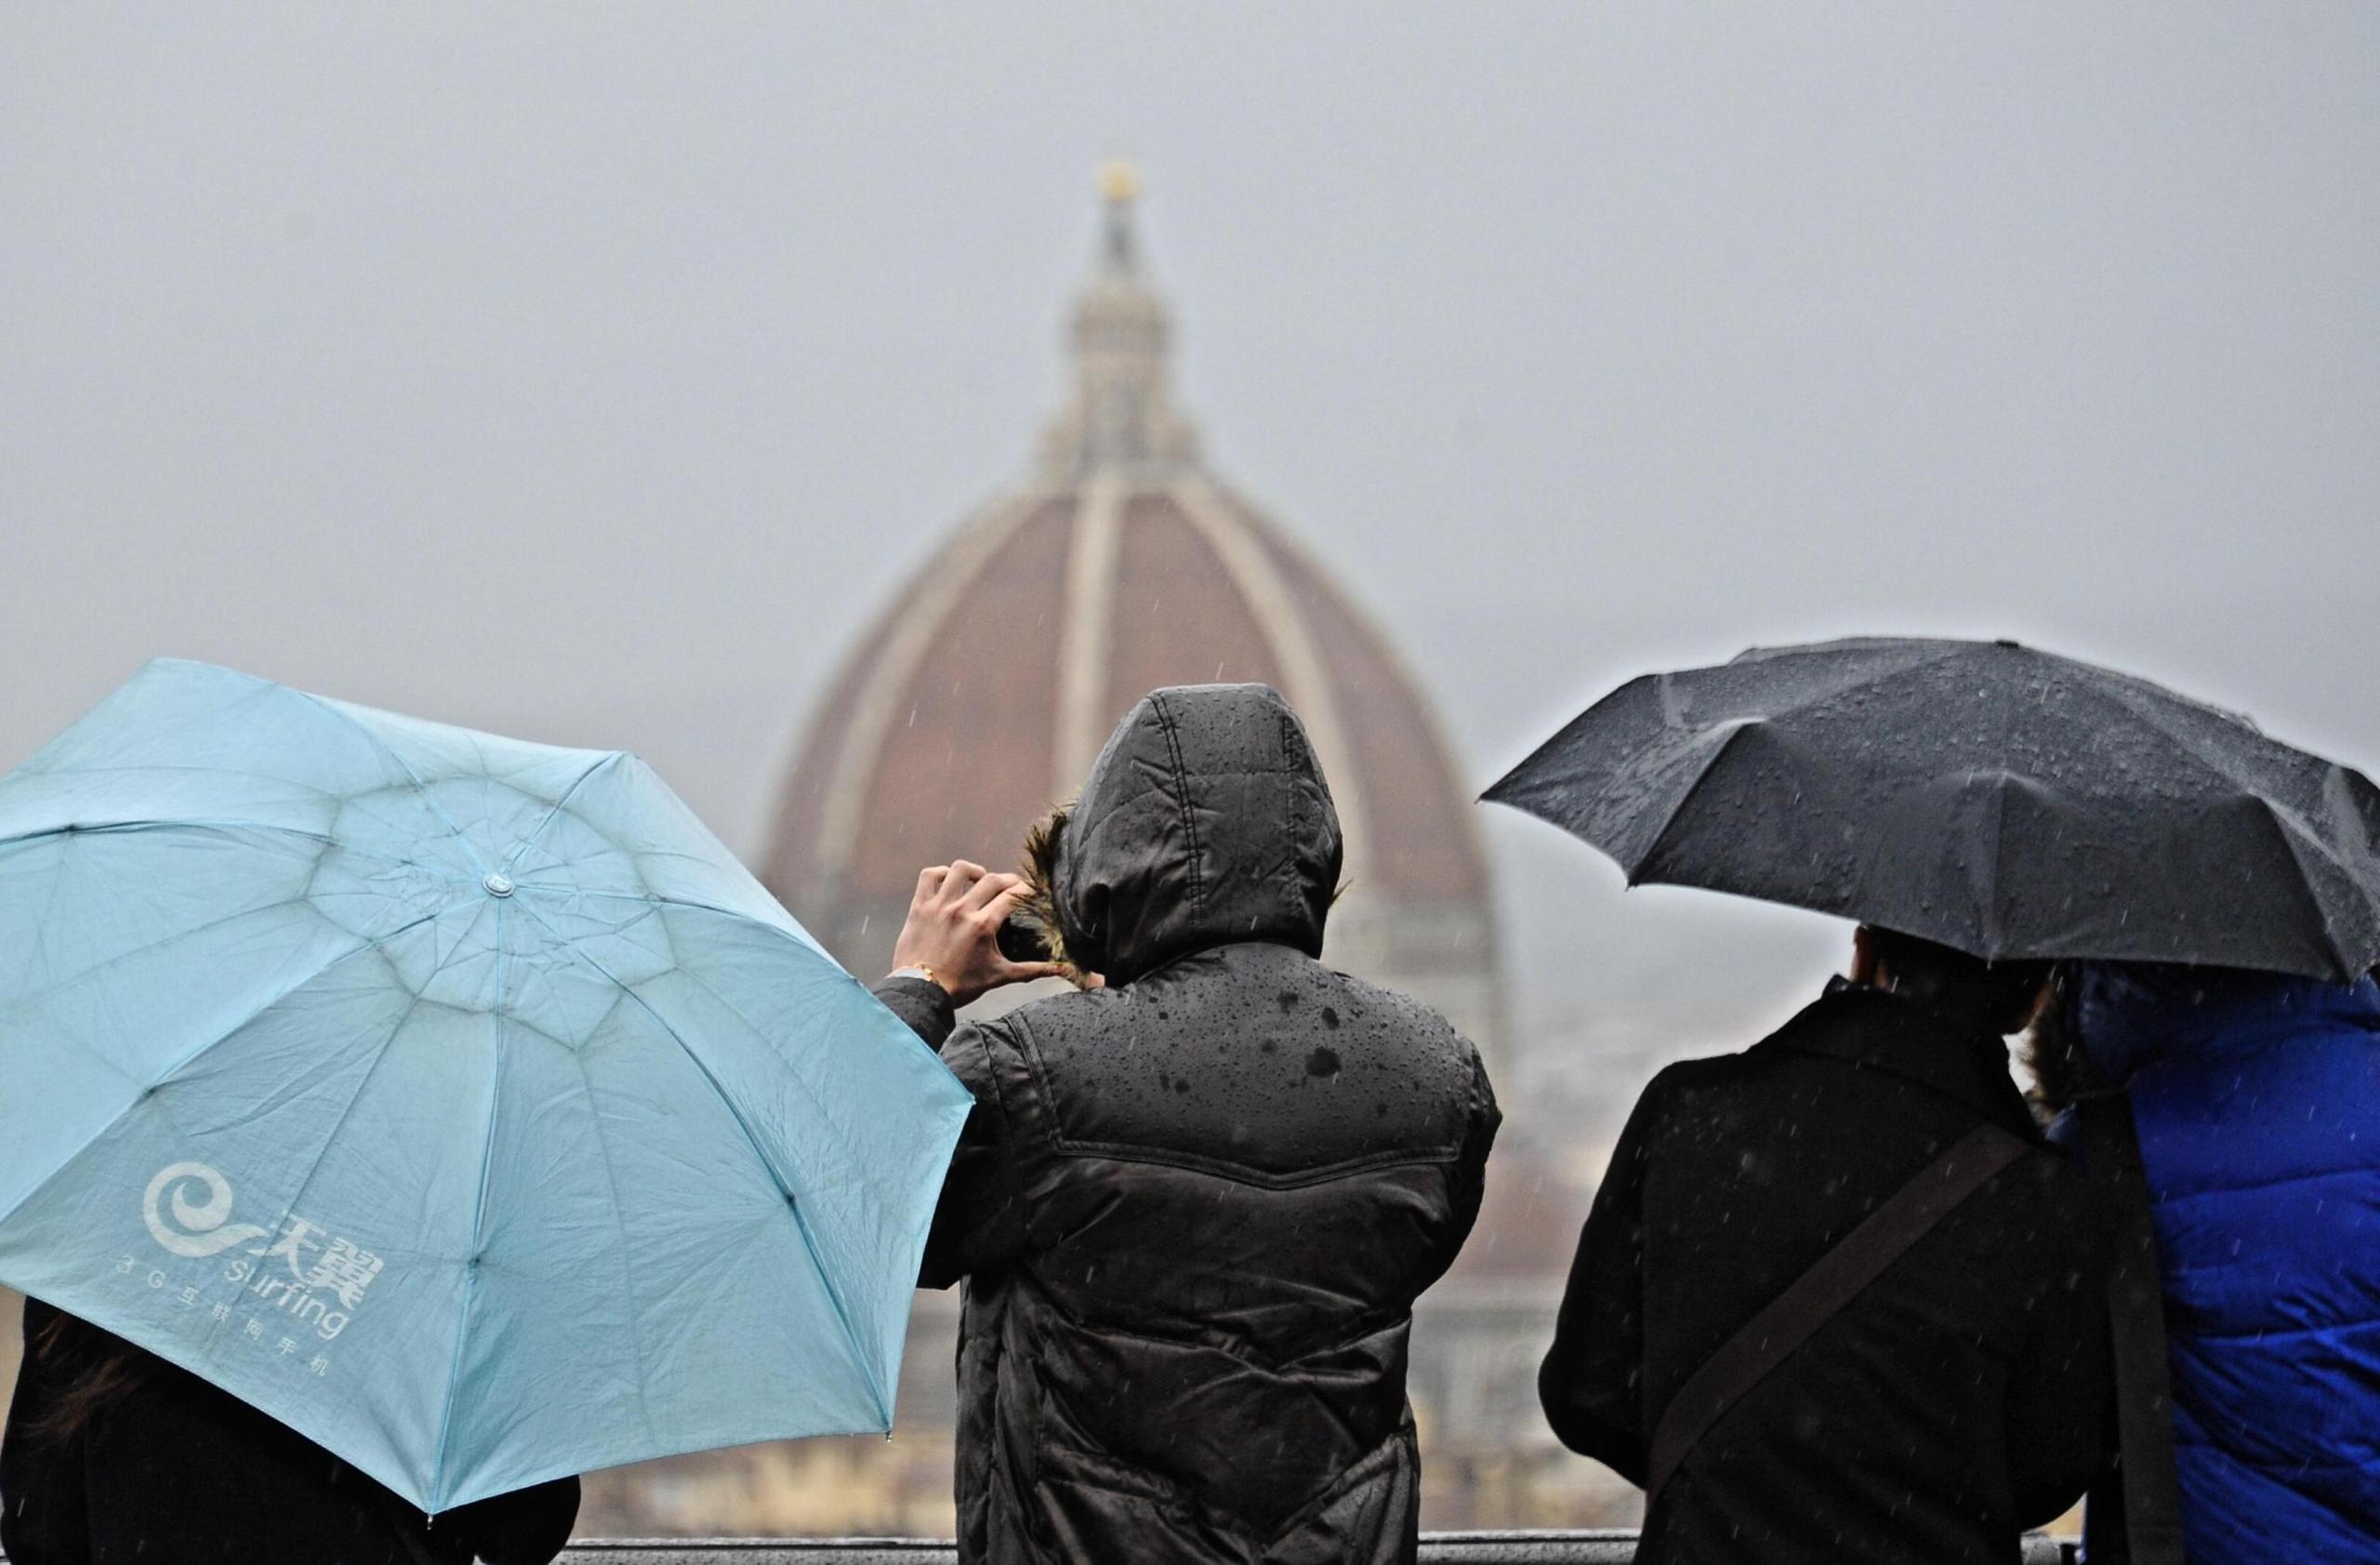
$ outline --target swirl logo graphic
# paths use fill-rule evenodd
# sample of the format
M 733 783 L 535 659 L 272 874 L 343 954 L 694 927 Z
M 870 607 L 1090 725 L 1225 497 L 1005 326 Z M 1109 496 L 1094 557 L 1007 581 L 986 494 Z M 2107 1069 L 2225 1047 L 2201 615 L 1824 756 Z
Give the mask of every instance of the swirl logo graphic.
M 148 1184 L 144 1197 L 144 1218 L 150 1234 L 160 1246 L 178 1256 L 202 1259 L 267 1235 L 267 1229 L 251 1224 L 229 1224 L 233 1197 L 230 1182 L 216 1169 L 199 1162 L 178 1162 L 161 1169 Z M 203 1187 L 203 1199 L 194 1205 L 189 1198 L 192 1185 Z M 170 1206 L 170 1223 L 164 1208 Z

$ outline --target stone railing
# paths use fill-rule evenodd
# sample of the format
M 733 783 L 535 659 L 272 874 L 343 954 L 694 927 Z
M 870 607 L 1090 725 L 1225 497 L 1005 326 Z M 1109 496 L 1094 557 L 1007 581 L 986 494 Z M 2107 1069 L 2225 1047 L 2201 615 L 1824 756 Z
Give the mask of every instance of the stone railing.
M 566 1565 L 955 1565 L 955 1550 L 945 1541 L 838 1539 L 794 1541 L 731 1540 L 648 1541 L 631 1540 L 589 1541 L 573 1545 L 563 1556 Z M 1628 1565 L 1633 1558 L 1635 1533 L 1623 1532 L 1503 1532 L 1424 1534 L 1419 1554 L 1422 1565 Z M 2025 1540 L 2023 1565 L 2074 1565 L 2072 1541 L 2032 1534 Z

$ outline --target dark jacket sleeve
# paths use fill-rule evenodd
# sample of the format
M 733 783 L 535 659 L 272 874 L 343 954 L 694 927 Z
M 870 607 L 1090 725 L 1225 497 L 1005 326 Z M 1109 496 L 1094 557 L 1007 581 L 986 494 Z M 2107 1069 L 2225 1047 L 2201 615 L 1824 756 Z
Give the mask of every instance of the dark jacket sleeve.
M 1658 1076 L 1639 1100 L 1615 1147 L 1586 1219 L 1557 1318 L 1554 1341 L 1541 1365 L 1539 1379 L 1540 1400 L 1554 1434 L 1570 1449 L 1602 1462 L 1633 1482 L 1643 1483 L 1646 1452 L 1642 1402 L 1644 1227 L 1641 1204 L 1645 1150 L 1661 1082 Z
M 973 1272 L 1004 1265 L 1025 1252 L 1027 1234 L 1019 1148 L 997 1077 L 987 1028 L 958 1025 L 947 992 L 925 979 L 887 979 L 876 986 L 875 995 L 940 1053 L 942 1059 L 976 1100 L 952 1158 L 932 1225 L 919 1280 L 920 1287 L 947 1288 Z
M 874 996 L 938 1053 L 957 1027 L 956 1010 L 948 992 L 936 983 L 915 977 L 887 977 L 871 988 Z
M 577 1477 L 567 1477 L 470 1504 L 440 1515 L 434 1526 L 468 1543 L 475 1555 L 488 1565 L 548 1565 L 565 1546 L 575 1526 L 580 1501 L 580 1485 Z
M 59 1319 L 59 1312 L 36 1300 L 25 1300 L 23 1357 L 0 1447 L 0 1546 L 12 1565 L 87 1565 L 90 1533 L 80 1439 L 59 1439 L 33 1432 L 33 1426 L 52 1411 L 76 1368 L 61 1346 L 44 1353 L 39 1338 L 44 1326 Z

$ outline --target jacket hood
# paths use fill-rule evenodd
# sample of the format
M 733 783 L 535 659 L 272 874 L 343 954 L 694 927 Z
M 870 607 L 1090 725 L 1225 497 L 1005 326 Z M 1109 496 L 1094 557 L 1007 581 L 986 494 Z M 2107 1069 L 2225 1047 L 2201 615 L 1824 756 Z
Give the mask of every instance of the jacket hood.
M 2078 964 L 2069 1001 L 2071 1022 L 2096 1079 L 2112 1084 L 2126 1081 L 2141 1068 L 2165 1059 L 2208 1060 L 2253 1052 L 2299 1033 L 2350 1028 L 2380 1030 L 2380 989 L 2369 976 L 2350 986 L 2295 976 L 2232 969 L 2096 962 Z
M 1285 944 L 1317 957 L 1343 858 L 1341 830 L 1329 791 L 1301 721 L 1277 692 L 1263 684 L 1165 687 L 1144 697 L 1117 728 L 1094 763 L 1056 843 L 1053 886 L 1056 916 L 1068 960 L 1119 985 L 1195 949 L 1251 940 Z

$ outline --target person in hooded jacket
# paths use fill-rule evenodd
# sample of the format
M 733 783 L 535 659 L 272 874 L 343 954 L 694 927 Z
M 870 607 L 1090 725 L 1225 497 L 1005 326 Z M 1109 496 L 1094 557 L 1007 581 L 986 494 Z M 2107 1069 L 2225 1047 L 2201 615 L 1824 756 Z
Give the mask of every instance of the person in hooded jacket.
M 25 1302 L 25 1350 L 0 1450 L 0 1543 L 9 1565 L 548 1565 L 569 1539 L 579 1504 L 578 1479 L 570 1477 L 426 1517 L 390 1490 L 245 1402 L 71 1314 L 29 1297 Z
M 2052 1107 L 2096 1088 L 2127 1091 L 2149 1200 L 2162 1286 L 2184 1544 L 2192 1565 L 2273 1560 L 2380 1563 L 2380 990 L 2369 976 L 2351 986 L 2227 969 L 2083 962 L 2060 975 L 2061 1001 L 2032 1038 L 2032 1065 Z M 2094 1490 L 2088 1532 L 2094 1542 L 2122 1514 L 2113 1490 Z M 2052 1128 L 2061 1143 L 2077 1138 L 2071 1115 Z
M 1412 1561 L 1417 1548 L 1419 1461 L 1405 1386 L 1411 1306 L 1453 1261 L 1475 1217 L 1498 1112 L 1475 1048 L 1421 1003 L 1329 970 L 1317 960 L 1342 860 L 1338 817 L 1302 723 L 1268 686 L 1163 688 L 1141 701 L 1107 741 L 1073 806 L 1038 842 L 1053 944 L 1074 968 L 1104 982 L 955 1028 L 954 1009 L 991 987 L 1051 970 L 1000 957 L 995 934 L 1028 891 L 1025 881 L 963 862 L 925 871 L 880 997 L 910 1021 L 976 1095 L 932 1225 L 921 1282 L 966 1285 L 959 1356 L 958 1554 L 967 1564 L 1351 1565 Z

